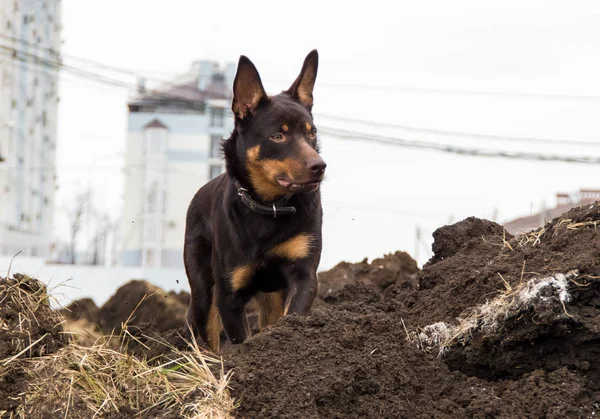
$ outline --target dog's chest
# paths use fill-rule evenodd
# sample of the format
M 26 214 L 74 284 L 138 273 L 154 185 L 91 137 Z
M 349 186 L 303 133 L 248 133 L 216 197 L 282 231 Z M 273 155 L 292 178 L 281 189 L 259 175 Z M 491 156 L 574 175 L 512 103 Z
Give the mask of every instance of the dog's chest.
M 309 256 L 314 243 L 314 235 L 307 233 L 300 233 L 276 244 L 265 252 L 265 257 L 269 259 L 272 258 L 279 258 L 291 261 L 295 261 Z

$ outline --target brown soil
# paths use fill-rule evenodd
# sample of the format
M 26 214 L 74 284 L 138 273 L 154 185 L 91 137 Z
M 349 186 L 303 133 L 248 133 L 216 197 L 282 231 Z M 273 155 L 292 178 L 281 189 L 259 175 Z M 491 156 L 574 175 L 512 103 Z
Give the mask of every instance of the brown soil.
M 421 271 L 407 254 L 399 251 L 372 262 L 342 263 L 319 276 L 319 295 L 309 317 L 289 316 L 239 345 L 223 347 L 225 369 L 233 372 L 231 386 L 233 395 L 240 400 L 237 417 L 311 418 L 316 417 L 350 418 L 375 417 L 439 418 L 456 417 L 548 417 L 595 417 L 600 408 L 600 202 L 567 212 L 535 233 L 512 238 L 500 225 L 472 217 L 434 232 L 433 256 Z M 71 320 L 97 322 L 105 333 L 120 329 L 137 307 L 129 323 L 136 342 L 131 341 L 137 356 L 169 355 L 147 335 L 159 336 L 182 348 L 180 335 L 187 336 L 183 323 L 189 294 L 168 294 L 144 281 L 133 281 L 122 287 L 97 313 L 86 301 L 71 310 Z M 459 338 L 444 342 L 445 352 L 437 353 L 441 345 L 427 347 L 418 335 L 430 325 L 442 322 L 449 327 L 460 327 L 490 301 L 500 300 L 509 305 L 521 300 L 516 292 L 531 281 L 576 270 L 577 277 L 565 283 L 564 296 L 555 285 L 542 285 L 525 304 L 490 327 L 480 321 Z M 0 382 L 0 391 L 18 383 L 24 378 L 9 371 Z M 8 345 L 0 327 L 0 351 Z M 45 347 L 51 350 L 61 344 L 50 341 Z M 147 293 L 153 296 L 136 306 Z M 253 307 L 248 310 L 252 323 Z
M 178 328 L 183 324 L 189 298 L 189 294 L 183 292 L 179 294 L 172 292 L 166 292 L 144 280 L 133 280 L 119 288 L 116 292 L 100 309 L 98 315 L 98 322 L 100 327 L 105 334 L 109 334 L 113 331 L 118 334 L 126 322 L 128 326 L 150 328 L 159 333 L 166 332 Z M 146 299 L 141 304 L 142 299 Z
M 93 323 L 97 323 L 98 319 L 99 309 L 91 298 L 84 298 L 79 300 L 73 301 L 71 304 L 64 308 L 59 310 L 59 313 L 68 320 L 73 321 L 84 320 Z
M 63 334 L 62 317 L 51 308 L 46 292 L 46 288 L 41 282 L 32 280 L 20 274 L 15 274 L 13 279 L 0 278 L 0 412 L 14 410 L 24 402 L 24 392 L 27 387 L 26 380 L 26 374 L 24 370 L 7 361 L 22 354 L 32 358 L 38 357 L 54 353 L 68 343 L 68 337 Z
M 377 286 L 382 292 L 392 285 L 400 287 L 406 286 L 415 287 L 417 284 L 417 277 L 419 270 L 415 261 L 405 252 L 397 252 L 374 260 L 370 265 L 366 259 L 359 263 L 353 264 L 345 262 L 341 262 L 331 270 L 319 274 L 319 283 L 318 298 L 324 302 L 333 303 L 337 301 L 342 290 L 346 285 L 361 282 Z
M 425 417 L 590 417 L 600 410 L 599 372 L 600 346 L 600 282 L 600 208 L 598 204 L 575 210 L 548 224 L 538 239 L 525 237 L 513 238 L 505 234 L 501 226 L 488 221 L 471 218 L 435 231 L 434 255 L 419 274 L 417 284 L 408 281 L 388 286 L 381 300 L 379 287 L 362 283 L 349 283 L 336 294 L 336 304 L 317 309 L 307 318 L 289 317 L 243 344 L 232 348 L 225 355 L 228 367 L 233 369 L 233 392 L 242 398 L 239 417 Z M 505 281 L 511 287 L 535 277 L 567 272 L 573 269 L 580 271 L 577 283 L 569 283 L 571 299 L 563 308 L 558 298 L 542 298 L 515 318 L 508 318 L 495 335 L 474 334 L 463 343 L 454 345 L 442 358 L 420 351 L 415 342 L 407 342 L 407 333 L 436 322 L 457 323 L 457 317 L 468 315 L 469 309 L 483 304 L 506 290 Z M 347 276 L 355 267 L 342 263 L 326 276 Z

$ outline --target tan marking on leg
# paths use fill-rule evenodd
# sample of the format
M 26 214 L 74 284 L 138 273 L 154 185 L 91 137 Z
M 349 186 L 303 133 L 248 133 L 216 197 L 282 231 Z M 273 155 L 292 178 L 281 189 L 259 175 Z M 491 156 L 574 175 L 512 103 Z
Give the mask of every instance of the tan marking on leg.
M 245 330 L 246 330 L 246 334 L 248 338 L 252 337 L 252 333 L 246 312 L 244 311 L 243 317 Z
M 275 255 L 290 260 L 295 260 L 303 258 L 309 255 L 312 244 L 313 238 L 312 234 L 302 233 L 284 242 L 279 244 L 270 250 L 269 254 Z
M 235 268 L 234 269 L 231 274 L 231 284 L 233 291 L 237 291 L 246 287 L 251 279 L 254 272 L 254 269 L 252 265 L 243 265 Z
M 207 326 L 207 337 L 208 341 L 207 343 L 210 349 L 213 353 L 218 354 L 220 347 L 220 336 L 222 328 L 222 325 L 217 305 L 216 289 L 213 287 L 213 295 L 211 305 L 209 311 Z
M 254 296 L 259 306 L 259 329 L 262 331 L 266 326 L 276 324 L 279 319 L 283 316 L 283 303 L 282 292 L 276 292 L 272 293 L 259 293 Z
M 283 124 L 282 127 L 281 126 L 283 132 L 288 132 L 289 128 L 287 124 Z
M 295 288 L 291 288 L 286 300 L 283 314 L 284 316 L 287 315 L 288 312 L 291 304 L 291 301 L 296 292 L 296 290 Z

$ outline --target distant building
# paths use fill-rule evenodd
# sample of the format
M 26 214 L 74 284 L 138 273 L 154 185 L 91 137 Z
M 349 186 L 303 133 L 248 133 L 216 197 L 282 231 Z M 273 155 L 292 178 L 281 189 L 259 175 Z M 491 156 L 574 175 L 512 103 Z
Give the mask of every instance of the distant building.
M 556 193 L 557 204 L 554 208 L 544 210 L 531 216 L 523 217 L 504 223 L 505 230 L 514 235 L 531 231 L 541 227 L 546 223 L 575 207 L 591 204 L 600 200 L 600 190 L 581 189 L 576 193 L 572 194 L 564 193 Z
M 198 188 L 224 171 L 224 163 L 220 147 L 221 140 L 229 136 L 233 128 L 233 116 L 230 109 L 233 80 L 237 64 L 229 63 L 222 70 L 215 62 L 199 61 L 193 64 L 190 73 L 155 91 L 147 92 L 143 81 L 139 82 L 139 96 L 129 103 L 128 134 L 125 173 L 125 190 L 121 234 L 121 265 L 163 268 L 183 266 L 183 246 L 186 211 L 191 200 Z
M 52 238 L 54 201 L 56 186 L 56 158 L 58 90 L 58 64 L 60 60 L 61 0 L 0 0 L 0 250 L 0 254 L 13 255 L 20 251 L 23 256 L 48 256 L 50 242 Z

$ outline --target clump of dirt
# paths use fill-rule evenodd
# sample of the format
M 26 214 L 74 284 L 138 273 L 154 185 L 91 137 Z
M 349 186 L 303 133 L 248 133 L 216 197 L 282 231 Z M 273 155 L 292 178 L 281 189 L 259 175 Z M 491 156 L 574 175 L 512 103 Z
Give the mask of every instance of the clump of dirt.
M 97 323 L 98 321 L 99 309 L 91 298 L 85 298 L 74 301 L 66 307 L 59 310 L 59 312 L 64 318 L 68 320 L 75 321 L 84 320 L 91 323 Z
M 125 323 L 129 327 L 139 327 L 145 329 L 151 329 L 157 333 L 161 333 L 181 328 L 185 321 L 185 315 L 189 301 L 189 294 L 183 293 L 166 292 L 144 280 L 133 280 L 120 287 L 116 292 L 100 309 L 98 315 L 98 322 L 100 327 L 105 334 L 109 334 L 114 331 L 119 335 Z
M 63 333 L 63 318 L 51 308 L 45 285 L 27 276 L 20 274 L 15 274 L 13 278 L 0 278 L 0 412 L 16 410 L 24 401 L 23 392 L 26 387 L 24 380 L 26 373 L 21 369 L 16 367 L 11 361 L 22 356 L 36 358 L 55 353 L 60 348 L 68 344 L 68 338 Z
M 64 317 L 65 321 L 64 328 L 65 332 L 70 334 L 72 338 L 82 345 L 87 346 L 93 345 L 96 340 L 103 334 L 98 325 L 98 319 L 99 309 L 91 298 L 84 298 L 79 300 L 74 301 L 66 307 L 59 309 L 58 312 Z
M 333 303 L 337 301 L 342 290 L 347 284 L 352 284 L 356 282 L 361 282 L 369 284 L 373 284 L 383 292 L 390 286 L 394 285 L 398 287 L 409 287 L 416 288 L 417 284 L 417 275 L 419 271 L 416 261 L 405 252 L 398 251 L 393 254 L 386 255 L 382 258 L 375 259 L 369 264 L 366 259 L 359 263 L 352 264 L 345 262 L 341 262 L 329 271 L 325 272 L 319 274 L 319 280 L 318 299 L 328 303 Z
M 22 274 L 15 274 L 12 279 L 0 278 L 0 360 L 24 351 L 31 356 L 40 356 L 52 353 L 67 343 L 68 339 L 63 334 L 62 317 L 51 308 L 45 285 Z M 37 342 L 35 346 L 31 344 Z
M 230 348 L 225 354 L 227 365 L 234 372 L 232 385 L 236 395 L 241 398 L 240 417 L 272 416 L 279 417 L 362 417 L 376 415 L 388 417 L 583 417 L 597 414 L 600 409 L 599 368 L 600 348 L 600 203 L 567 212 L 538 231 L 512 238 L 500 225 L 484 220 L 470 218 L 435 231 L 434 255 L 417 276 L 417 286 L 389 285 L 381 296 L 381 288 L 366 281 L 347 281 L 336 293 L 333 304 L 317 308 L 306 318 L 290 316 L 244 343 Z M 347 280 L 352 265 L 340 264 L 332 275 Z

